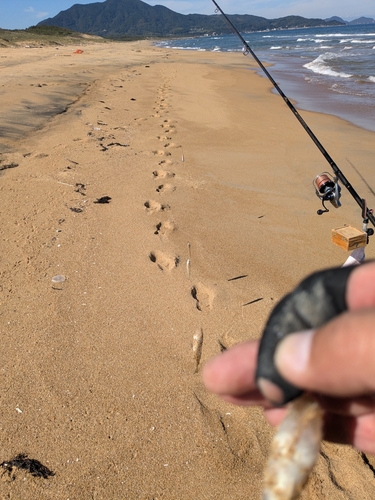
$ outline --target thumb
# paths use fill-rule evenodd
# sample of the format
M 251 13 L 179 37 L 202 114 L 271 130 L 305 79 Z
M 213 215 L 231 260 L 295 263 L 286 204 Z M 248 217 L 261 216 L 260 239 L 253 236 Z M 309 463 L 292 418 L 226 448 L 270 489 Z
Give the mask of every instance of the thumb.
M 275 356 L 275 364 L 282 376 L 291 383 L 302 389 L 338 397 L 352 397 L 375 391 L 375 308 L 368 308 L 344 313 L 318 329 L 289 335 L 279 343 Z

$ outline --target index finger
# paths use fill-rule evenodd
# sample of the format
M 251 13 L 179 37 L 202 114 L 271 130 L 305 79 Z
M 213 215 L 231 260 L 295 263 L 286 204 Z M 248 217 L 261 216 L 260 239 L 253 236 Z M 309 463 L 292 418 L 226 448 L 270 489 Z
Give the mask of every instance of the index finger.
M 255 372 L 259 341 L 248 341 L 237 345 L 226 351 L 219 356 L 207 362 L 203 371 L 203 379 L 208 390 L 220 395 L 242 396 L 258 389 L 255 382 Z

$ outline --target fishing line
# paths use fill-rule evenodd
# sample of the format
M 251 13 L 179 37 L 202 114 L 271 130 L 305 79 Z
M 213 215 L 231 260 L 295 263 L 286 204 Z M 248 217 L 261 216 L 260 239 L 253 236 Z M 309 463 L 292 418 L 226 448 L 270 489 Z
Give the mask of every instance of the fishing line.
M 366 205 L 365 200 L 361 198 L 313 132 L 292 103 L 284 93 L 272 76 L 234 25 L 215 0 L 212 0 L 216 8 L 215 12 L 220 12 L 231 28 L 241 41 L 243 45 L 243 54 L 252 56 L 291 111 L 300 123 L 331 167 L 336 177 L 329 180 L 325 179 L 327 183 L 316 186 L 316 193 L 323 203 L 324 210 L 317 211 L 320 214 L 329 210 L 324 206 L 324 201 L 330 201 L 336 208 L 340 206 L 339 200 L 340 196 L 340 190 L 337 181 L 340 181 L 346 188 L 360 207 L 362 211 L 363 218 L 369 220 L 375 228 L 375 217 L 372 210 L 368 209 Z M 316 178 L 324 176 L 322 174 Z M 368 235 L 372 234 L 371 230 Z M 331 185 L 333 182 L 334 186 Z

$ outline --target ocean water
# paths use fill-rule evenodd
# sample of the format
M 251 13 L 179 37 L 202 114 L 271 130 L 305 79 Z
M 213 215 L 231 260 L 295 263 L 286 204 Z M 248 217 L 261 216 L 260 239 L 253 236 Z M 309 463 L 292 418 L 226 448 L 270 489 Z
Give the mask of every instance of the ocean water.
M 364 128 L 375 131 L 375 25 L 326 27 L 246 33 L 241 34 L 259 58 L 264 62 L 272 64 L 268 69 L 286 95 L 297 102 L 297 106 L 304 109 L 336 115 Z M 240 53 L 243 45 L 236 35 L 218 35 L 163 41 L 156 43 L 161 47 L 190 50 Z M 232 57 L 238 57 L 235 53 Z

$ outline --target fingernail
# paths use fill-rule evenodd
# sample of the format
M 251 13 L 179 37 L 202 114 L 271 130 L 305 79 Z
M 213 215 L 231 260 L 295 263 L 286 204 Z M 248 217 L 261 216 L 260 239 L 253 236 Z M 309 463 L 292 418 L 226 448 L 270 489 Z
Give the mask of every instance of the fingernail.
M 312 341 L 315 331 L 313 330 L 308 330 L 302 332 L 290 334 L 281 341 L 275 352 L 275 364 L 281 375 L 295 383 L 298 382 L 297 376 L 304 372 L 307 367 L 309 361 Z

